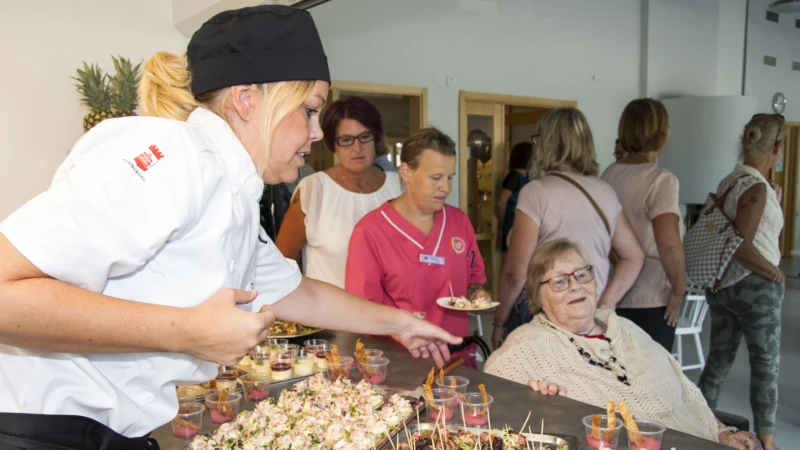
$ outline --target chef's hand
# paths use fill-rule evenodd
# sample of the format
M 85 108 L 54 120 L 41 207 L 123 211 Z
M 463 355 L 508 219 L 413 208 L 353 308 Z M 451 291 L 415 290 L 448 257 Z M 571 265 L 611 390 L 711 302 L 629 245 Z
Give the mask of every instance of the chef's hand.
M 719 433 L 719 440 L 721 444 L 740 450 L 761 450 L 762 447 L 758 439 L 752 433 L 744 431 L 734 432 L 726 430 Z
M 446 344 L 456 345 L 462 343 L 462 338 L 454 336 L 440 328 L 424 320 L 419 319 L 404 311 L 398 310 L 400 321 L 398 324 L 399 328 L 399 332 L 391 336 L 406 347 L 415 358 L 421 357 L 426 359 L 432 356 L 438 368 L 442 367 L 446 361 L 450 359 L 450 354 Z
M 222 289 L 201 304 L 187 309 L 189 319 L 186 323 L 190 337 L 187 341 L 188 347 L 185 352 L 207 361 L 225 365 L 235 365 L 254 348 L 267 337 L 275 316 L 269 308 L 256 313 L 248 312 L 237 307 L 238 304 L 248 304 L 258 296 L 255 290 L 246 291 L 231 289 Z
M 567 395 L 567 389 L 566 387 L 553 382 L 549 382 L 544 380 L 533 381 L 535 380 L 528 380 L 528 386 L 535 391 L 539 392 L 544 395 Z

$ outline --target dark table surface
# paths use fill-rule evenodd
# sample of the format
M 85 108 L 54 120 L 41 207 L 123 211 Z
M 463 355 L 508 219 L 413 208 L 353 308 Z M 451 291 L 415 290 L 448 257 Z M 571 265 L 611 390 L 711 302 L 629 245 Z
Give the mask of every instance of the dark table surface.
M 530 412 L 529 426 L 537 434 L 544 418 L 544 433 L 577 436 L 580 449 L 587 449 L 582 418 L 591 414 L 606 413 L 599 408 L 560 396 L 544 396 L 533 391 L 526 386 L 461 366 L 453 374 L 465 377 L 470 380 L 469 391 L 477 391 L 477 385 L 483 383 L 494 400 L 491 409 L 492 427 L 501 428 L 506 424 L 515 429 L 520 428 Z M 433 364 L 432 360 L 415 359 L 404 349 L 378 340 L 361 337 L 367 348 L 380 348 L 390 360 L 386 385 L 392 387 L 415 389 L 423 383 Z M 725 446 L 673 430 L 668 429 L 664 436 L 661 449 L 666 450 L 715 450 L 730 449 Z M 308 338 L 325 339 L 338 345 L 342 355 L 352 355 L 358 335 L 342 332 L 324 331 Z M 152 435 L 164 450 L 180 450 L 185 448 L 191 440 L 174 437 L 170 423 L 154 431 Z M 291 386 L 293 381 L 270 385 L 270 396 L 276 399 L 282 390 Z M 204 414 L 203 433 L 209 433 L 218 426 L 211 422 L 209 414 Z M 623 427 L 618 449 L 627 449 L 627 438 Z M 305 337 L 293 342 L 302 345 Z

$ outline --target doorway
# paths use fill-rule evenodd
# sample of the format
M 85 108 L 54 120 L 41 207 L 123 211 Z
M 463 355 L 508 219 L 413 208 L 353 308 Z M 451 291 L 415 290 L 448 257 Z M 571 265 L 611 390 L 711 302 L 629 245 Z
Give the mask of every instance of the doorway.
M 396 168 L 399 164 L 399 156 L 403 141 L 409 134 L 422 128 L 427 125 L 427 88 L 359 82 L 343 81 L 333 81 L 329 91 L 325 109 L 321 113 L 323 117 L 328 105 L 337 100 L 355 96 L 363 97 L 377 108 L 382 116 L 385 134 L 385 148 L 377 149 L 380 157 L 386 158 L 393 163 Z M 335 154 L 325 147 L 324 141 L 312 143 L 312 150 L 307 163 L 317 172 L 322 171 L 336 164 Z
M 776 186 L 781 186 L 783 193 L 781 204 L 784 215 L 784 226 L 780 241 L 781 257 L 786 258 L 791 257 L 794 250 L 798 232 L 797 228 L 798 194 L 798 181 L 800 169 L 800 122 L 786 122 L 787 131 L 783 159 L 778 161 L 770 174 L 770 178 Z
M 468 214 L 473 226 L 486 269 L 487 281 L 486 287 L 495 299 L 499 294 L 499 281 L 504 256 L 500 242 L 502 234 L 499 219 L 495 213 L 495 204 L 508 168 L 510 149 L 519 142 L 530 142 L 536 123 L 550 111 L 560 107 L 577 107 L 576 101 L 506 95 L 465 91 L 459 91 L 459 194 L 460 208 Z M 536 176 L 535 168 L 530 175 Z

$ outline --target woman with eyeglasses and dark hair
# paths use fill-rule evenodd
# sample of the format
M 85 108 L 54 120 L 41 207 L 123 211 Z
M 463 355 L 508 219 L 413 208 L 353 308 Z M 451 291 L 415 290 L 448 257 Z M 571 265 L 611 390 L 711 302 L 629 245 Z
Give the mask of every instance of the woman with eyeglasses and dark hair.
M 529 182 L 528 172 L 531 167 L 533 152 L 533 145 L 529 142 L 522 142 L 517 144 L 512 148 L 509 160 L 509 172 L 503 181 L 499 197 L 496 204 L 496 213 L 500 222 L 499 226 L 502 231 L 501 242 L 501 247 L 503 251 L 508 251 L 508 237 L 514 221 L 518 196 L 523 187 Z
M 733 362 L 743 335 L 747 344 L 751 368 L 750 387 L 750 403 L 753 410 L 755 430 L 766 450 L 775 450 L 774 436 L 777 405 L 782 303 L 785 291 L 785 276 L 778 266 L 781 258 L 779 239 L 784 224 L 780 190 L 773 187 L 767 176 L 784 152 L 786 128 L 783 116 L 771 114 L 757 114 L 745 127 L 742 137 L 743 163 L 736 165 L 732 173 L 720 182 L 717 191 L 718 196 L 732 187 L 725 200 L 724 211 L 732 219 L 745 240 L 737 250 L 724 278 L 721 289 L 716 292 L 708 291 L 706 295 L 711 315 L 711 333 L 708 359 L 699 381 L 699 386 L 711 407 L 715 408 L 722 384 Z
M 373 164 L 376 156 L 376 149 L 383 144 L 384 134 L 381 115 L 375 106 L 361 97 L 350 97 L 332 103 L 324 115 L 322 126 L 326 147 L 337 155 L 338 163 L 326 170 L 303 179 L 296 189 L 275 243 L 285 257 L 295 259 L 301 250 L 305 276 L 345 288 L 345 262 L 347 258 L 349 240 L 355 226 L 362 217 L 386 202 L 399 196 L 402 190 L 397 173 L 384 171 Z

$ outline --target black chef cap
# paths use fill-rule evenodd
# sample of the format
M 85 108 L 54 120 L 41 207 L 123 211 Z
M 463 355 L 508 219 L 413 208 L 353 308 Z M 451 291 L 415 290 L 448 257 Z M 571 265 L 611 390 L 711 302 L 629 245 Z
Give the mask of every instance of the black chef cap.
M 270 82 L 304 80 L 330 82 L 329 70 L 320 37 L 310 14 L 306 11 L 279 5 L 263 5 L 219 13 L 201 26 L 193 35 L 188 45 L 187 54 L 191 76 L 191 91 L 196 96 L 218 89 L 238 85 L 266 83 Z

